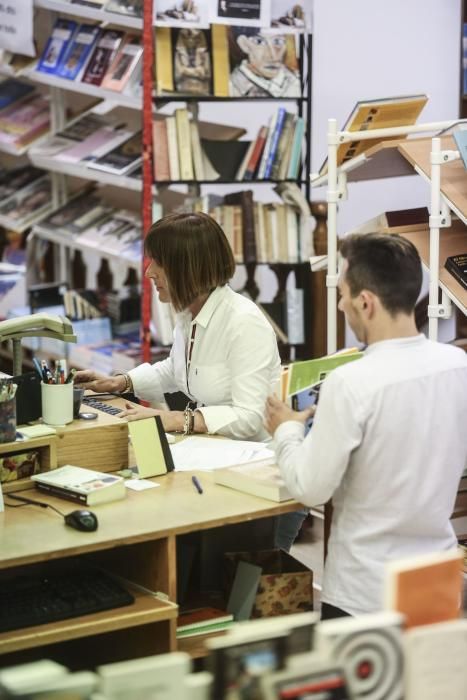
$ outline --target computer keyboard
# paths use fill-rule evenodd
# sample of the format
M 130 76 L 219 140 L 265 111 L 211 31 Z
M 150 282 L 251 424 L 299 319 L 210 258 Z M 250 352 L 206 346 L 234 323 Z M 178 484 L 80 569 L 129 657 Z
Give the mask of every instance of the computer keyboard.
M 112 415 L 115 415 L 119 413 L 123 410 L 115 406 L 107 404 L 91 397 L 86 397 L 86 395 L 83 399 L 83 403 L 84 403 L 89 407 L 105 412 Z
M 100 570 L 88 569 L 84 570 L 74 569 L 48 575 L 18 577 L 1 582 L 0 609 L 0 632 L 49 623 L 128 605 L 134 602 L 134 597 L 109 575 Z

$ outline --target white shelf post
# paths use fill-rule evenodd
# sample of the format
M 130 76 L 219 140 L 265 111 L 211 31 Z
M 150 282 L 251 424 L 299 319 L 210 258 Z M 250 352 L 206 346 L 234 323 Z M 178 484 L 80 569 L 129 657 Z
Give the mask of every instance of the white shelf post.
M 327 246 L 328 266 L 326 279 L 327 293 L 327 354 L 336 353 L 337 345 L 337 260 L 337 204 L 339 197 L 337 175 L 337 150 L 338 146 L 337 123 L 336 119 L 328 119 L 328 180 L 327 203 L 328 207 L 327 218 Z

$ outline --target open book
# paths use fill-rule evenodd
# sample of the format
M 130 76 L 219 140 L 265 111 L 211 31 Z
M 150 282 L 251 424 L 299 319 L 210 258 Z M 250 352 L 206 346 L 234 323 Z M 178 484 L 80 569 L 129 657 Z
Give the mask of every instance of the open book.
M 428 100 L 426 95 L 420 95 L 398 96 L 372 100 L 358 101 L 344 125 L 341 131 L 360 131 L 413 125 L 417 119 Z M 341 165 L 346 161 L 357 156 L 378 143 L 391 137 L 378 138 L 360 141 L 358 140 L 344 143 L 339 146 L 337 153 L 337 166 Z M 319 175 L 324 175 L 327 171 L 327 158 L 319 170 Z

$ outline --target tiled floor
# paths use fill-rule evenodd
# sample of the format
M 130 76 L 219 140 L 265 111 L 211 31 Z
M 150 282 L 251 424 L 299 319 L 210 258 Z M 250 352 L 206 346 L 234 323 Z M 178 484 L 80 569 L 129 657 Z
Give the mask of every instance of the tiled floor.
M 320 611 L 320 593 L 322 581 L 323 569 L 323 520 L 318 517 L 310 518 L 310 515 L 306 522 L 307 527 L 303 528 L 299 538 L 293 546 L 291 550 L 291 554 L 313 571 L 314 599 L 314 609 Z M 464 577 L 464 588 L 463 603 L 464 617 L 467 617 L 467 573 Z

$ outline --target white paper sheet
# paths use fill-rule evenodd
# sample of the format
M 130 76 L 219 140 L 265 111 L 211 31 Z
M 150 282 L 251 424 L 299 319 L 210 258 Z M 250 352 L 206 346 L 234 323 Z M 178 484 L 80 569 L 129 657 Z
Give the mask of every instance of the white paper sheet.
M 228 466 L 274 457 L 274 452 L 262 443 L 250 441 L 222 440 L 215 438 L 193 436 L 186 439 L 172 446 L 171 449 L 176 471 L 210 471 Z
M 35 56 L 35 52 L 33 38 L 33 0 L 5 0 L 0 3 L 0 48 L 33 57 Z

